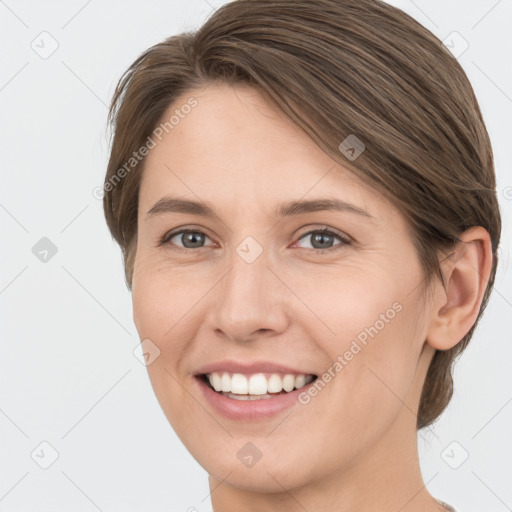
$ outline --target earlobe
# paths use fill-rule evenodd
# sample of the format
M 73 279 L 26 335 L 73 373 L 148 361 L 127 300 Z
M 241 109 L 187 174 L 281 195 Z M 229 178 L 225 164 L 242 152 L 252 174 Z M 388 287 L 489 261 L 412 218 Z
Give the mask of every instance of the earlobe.
M 489 233 L 483 227 L 477 226 L 468 229 L 460 236 L 460 240 L 455 246 L 453 252 L 442 267 L 445 283 L 445 289 L 440 282 L 436 283 L 436 288 L 427 337 L 427 343 L 438 350 L 446 350 L 452 348 L 464 337 L 474 324 L 478 316 L 485 291 L 489 280 L 493 262 L 492 247 Z

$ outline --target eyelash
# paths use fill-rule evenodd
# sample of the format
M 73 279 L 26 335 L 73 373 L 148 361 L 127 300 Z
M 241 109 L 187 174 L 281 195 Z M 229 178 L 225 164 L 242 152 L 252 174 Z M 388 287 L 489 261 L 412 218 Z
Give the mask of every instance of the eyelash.
M 317 254 L 323 254 L 338 250 L 351 243 L 351 241 L 347 236 L 325 227 L 323 228 L 311 230 L 303 234 L 297 239 L 298 241 L 307 236 L 317 233 L 331 235 L 339 239 L 342 243 L 326 249 L 318 249 L 312 248 L 307 250 L 313 251 Z M 200 230 L 186 229 L 178 231 L 172 233 L 166 234 L 159 240 L 158 247 L 169 243 L 171 239 L 178 235 L 188 233 L 201 234 L 207 237 L 209 236 Z M 181 252 L 193 251 L 196 249 L 188 248 L 183 248 L 176 246 L 172 249 Z M 198 249 L 204 248 L 203 246 Z

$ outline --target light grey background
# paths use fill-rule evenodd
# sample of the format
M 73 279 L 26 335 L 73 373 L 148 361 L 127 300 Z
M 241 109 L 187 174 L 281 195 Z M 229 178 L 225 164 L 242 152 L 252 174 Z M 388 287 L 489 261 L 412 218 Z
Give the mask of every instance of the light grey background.
M 120 74 L 144 49 L 170 35 L 199 26 L 211 12 L 225 2 L 210 0 L 122 1 L 32 1 L 0 0 L 0 106 L 1 176 L 0 199 L 1 245 L 0 285 L 1 337 L 0 378 L 0 510 L 14 512 L 211 511 L 206 472 L 193 460 L 170 427 L 155 398 L 144 366 L 133 353 L 139 341 L 132 319 L 130 295 L 125 287 L 120 252 L 107 231 L 100 201 L 93 196 L 93 190 L 102 184 L 108 156 L 106 124 L 107 107 Z M 512 381 L 510 366 L 512 347 L 508 321 L 512 314 L 512 285 L 509 271 L 512 203 L 511 147 L 512 85 L 511 0 L 415 0 L 396 0 L 391 3 L 405 10 L 443 40 L 453 41 L 454 51 L 461 52 L 466 40 L 470 47 L 458 57 L 474 86 L 493 144 L 504 227 L 495 292 L 474 338 L 455 370 L 455 397 L 439 423 L 419 436 L 423 475 L 431 494 L 456 506 L 460 512 L 501 512 L 512 510 L 511 461 Z M 56 255 L 39 253 L 40 260 L 31 249 L 45 236 L 57 247 Z M 52 463 L 53 449 L 59 457 Z

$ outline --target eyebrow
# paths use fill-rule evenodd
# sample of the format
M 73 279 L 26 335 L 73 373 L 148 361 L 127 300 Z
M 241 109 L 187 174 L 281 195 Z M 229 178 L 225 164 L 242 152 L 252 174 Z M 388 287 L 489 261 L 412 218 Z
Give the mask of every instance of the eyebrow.
M 338 211 L 351 213 L 366 217 L 371 220 L 375 218 L 362 208 L 339 199 L 335 198 L 321 198 L 323 199 L 305 200 L 298 200 L 280 203 L 277 208 L 276 214 L 279 219 L 290 216 L 319 211 Z M 182 213 L 202 216 L 207 217 L 216 217 L 214 210 L 208 203 L 176 197 L 166 196 L 156 202 L 146 215 L 146 219 L 152 216 L 168 213 Z

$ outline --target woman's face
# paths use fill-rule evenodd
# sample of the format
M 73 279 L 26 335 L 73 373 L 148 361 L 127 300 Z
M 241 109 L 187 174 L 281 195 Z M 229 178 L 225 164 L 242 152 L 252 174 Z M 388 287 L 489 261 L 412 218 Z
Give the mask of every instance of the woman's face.
M 429 311 L 422 298 L 423 274 L 404 219 L 395 207 L 333 160 L 254 90 L 246 86 L 211 85 L 203 91 L 185 93 L 169 110 L 168 120 L 177 108 L 181 113 L 178 121 L 147 155 L 139 197 L 138 236 L 133 281 L 134 322 L 151 355 L 147 369 L 162 410 L 189 451 L 210 474 L 228 484 L 252 490 L 281 491 L 324 479 L 333 473 L 355 471 L 365 461 L 366 467 L 383 463 L 391 450 L 415 438 L 416 413 L 421 389 L 433 351 L 425 342 Z M 209 373 L 215 386 L 230 386 L 235 396 L 213 390 L 199 375 Z M 326 203 L 301 207 L 312 201 L 339 201 L 340 209 L 330 209 Z M 192 96 L 198 102 L 194 108 L 181 109 Z M 340 143 L 351 134 L 339 133 Z M 249 390 L 255 400 L 245 400 Z M 191 203 L 172 203 L 177 198 Z

